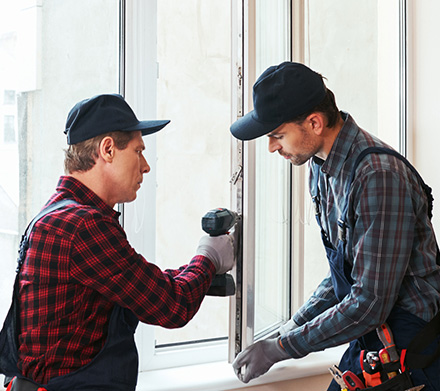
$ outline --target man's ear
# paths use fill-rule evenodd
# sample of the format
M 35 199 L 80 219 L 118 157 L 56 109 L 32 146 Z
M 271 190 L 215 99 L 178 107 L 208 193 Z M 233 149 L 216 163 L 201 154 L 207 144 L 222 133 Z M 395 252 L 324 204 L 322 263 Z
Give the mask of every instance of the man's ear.
M 311 128 L 316 135 L 321 135 L 325 127 L 326 122 L 326 118 L 323 113 L 318 112 L 316 112 L 309 115 L 306 120 L 307 120 L 311 127 Z
M 106 162 L 110 163 L 113 161 L 115 150 L 115 145 L 114 141 L 112 137 L 106 136 L 101 141 L 99 145 L 99 152 L 100 158 L 101 158 Z

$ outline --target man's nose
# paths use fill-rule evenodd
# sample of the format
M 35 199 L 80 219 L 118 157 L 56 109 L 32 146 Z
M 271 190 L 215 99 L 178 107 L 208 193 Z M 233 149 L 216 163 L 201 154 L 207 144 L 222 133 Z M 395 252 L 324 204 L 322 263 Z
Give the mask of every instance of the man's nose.
M 142 163 L 141 168 L 142 174 L 145 174 L 150 172 L 151 168 L 146 160 L 144 156 L 142 156 Z
M 281 147 L 277 140 L 278 139 L 273 138 L 269 138 L 268 149 L 270 153 L 273 153 L 279 150 Z

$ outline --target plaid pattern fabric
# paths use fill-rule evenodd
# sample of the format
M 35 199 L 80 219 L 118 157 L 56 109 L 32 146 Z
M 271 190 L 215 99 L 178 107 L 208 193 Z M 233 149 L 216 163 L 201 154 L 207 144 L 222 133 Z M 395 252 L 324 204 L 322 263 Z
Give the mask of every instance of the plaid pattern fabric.
M 366 156 L 357 168 L 354 182 L 347 195 L 345 185 L 349 178 L 354 161 L 361 151 L 372 146 L 389 147 L 378 139 L 358 127 L 350 115 L 343 113 L 345 123 L 338 136 L 326 161 L 313 159 L 320 166 L 318 182 L 321 198 L 321 223 L 332 244 L 336 247 L 338 242 L 337 221 L 340 217 L 344 202 L 348 199 L 348 234 L 345 258 L 352 267 L 351 273 L 354 283 L 350 294 L 341 302 L 336 299 L 330 277 L 325 278 L 310 298 L 294 316 L 294 321 L 300 325 L 306 325 L 281 338 L 283 345 L 294 358 L 302 357 L 309 353 L 351 341 L 373 330 L 386 320 L 392 308 L 396 305 L 428 321 L 438 312 L 440 304 L 440 271 L 436 261 L 436 243 L 432 226 L 427 213 L 427 199 L 417 178 L 404 163 L 395 157 L 383 154 L 374 154 Z M 310 169 L 310 183 L 315 180 Z
M 69 373 L 89 363 L 105 344 L 109 319 L 115 303 L 131 310 L 139 320 L 145 323 L 171 328 L 182 327 L 195 315 L 210 285 L 216 269 L 209 260 L 201 256 L 195 256 L 189 264 L 178 269 L 161 271 L 157 266 L 148 262 L 130 246 L 123 230 L 118 221 L 119 214 L 103 202 L 98 196 L 72 177 L 65 176 L 60 178 L 56 193 L 51 197 L 48 204 L 67 198 L 73 199 L 82 205 L 64 208 L 48 214 L 36 223 L 30 237 L 30 246 L 20 274 L 20 290 L 19 301 L 21 332 L 19 336 L 19 367 L 24 375 L 42 384 L 47 383 L 51 378 Z

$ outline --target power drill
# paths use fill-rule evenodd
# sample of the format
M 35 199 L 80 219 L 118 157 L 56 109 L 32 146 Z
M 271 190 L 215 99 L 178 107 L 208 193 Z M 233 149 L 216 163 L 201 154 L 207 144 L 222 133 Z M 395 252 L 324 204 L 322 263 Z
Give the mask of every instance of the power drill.
M 211 236 L 217 236 L 225 234 L 236 224 L 239 218 L 237 214 L 225 208 L 219 208 L 208 211 L 202 218 L 202 229 Z M 207 293 L 207 295 L 214 296 L 231 296 L 235 294 L 235 283 L 233 277 L 229 274 L 226 273 L 215 276 Z

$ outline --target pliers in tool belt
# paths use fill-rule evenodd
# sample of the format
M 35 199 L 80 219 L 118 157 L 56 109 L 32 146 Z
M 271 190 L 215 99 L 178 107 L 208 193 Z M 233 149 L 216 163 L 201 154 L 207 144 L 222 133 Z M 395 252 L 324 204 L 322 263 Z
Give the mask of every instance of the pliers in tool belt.
M 334 379 L 338 384 L 341 388 L 341 391 L 348 391 L 348 389 L 347 385 L 344 380 L 342 376 L 342 372 L 340 370 L 337 366 L 338 365 L 333 365 L 333 366 L 329 368 L 329 370 L 332 375 Z

